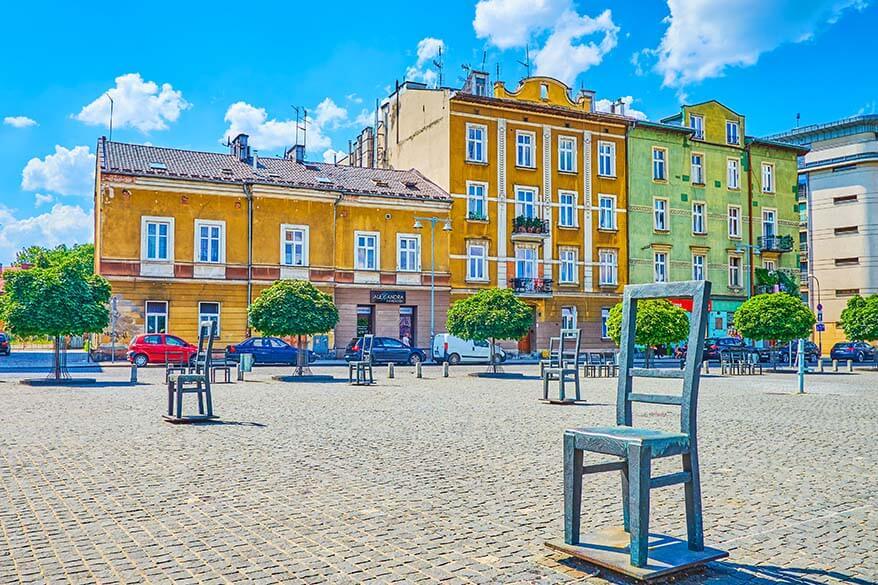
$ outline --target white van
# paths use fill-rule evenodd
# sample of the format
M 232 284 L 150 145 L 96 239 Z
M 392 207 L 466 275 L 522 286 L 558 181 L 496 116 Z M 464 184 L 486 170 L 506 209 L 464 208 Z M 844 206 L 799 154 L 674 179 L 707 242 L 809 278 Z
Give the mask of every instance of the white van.
M 432 351 L 433 359 L 438 362 L 447 362 L 453 365 L 464 363 L 490 363 L 490 343 L 486 341 L 472 341 L 464 340 L 447 333 L 442 333 L 435 336 Z M 494 358 L 498 363 L 506 360 L 506 354 L 500 346 L 494 345 Z

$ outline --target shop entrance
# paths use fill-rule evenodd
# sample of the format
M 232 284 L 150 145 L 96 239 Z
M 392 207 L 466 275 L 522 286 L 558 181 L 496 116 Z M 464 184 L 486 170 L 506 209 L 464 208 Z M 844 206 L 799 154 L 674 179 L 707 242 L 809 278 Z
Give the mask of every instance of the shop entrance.
M 399 339 L 409 346 L 417 346 L 417 307 L 413 306 L 401 306 L 399 312 Z
M 356 331 L 357 337 L 361 337 L 367 334 L 374 334 L 374 305 L 357 305 L 357 314 Z
M 534 323 L 526 335 L 518 340 L 518 348 L 519 354 L 529 354 L 535 351 L 535 329 L 534 329 L 536 322 L 536 307 L 530 307 L 533 314 L 533 323 Z

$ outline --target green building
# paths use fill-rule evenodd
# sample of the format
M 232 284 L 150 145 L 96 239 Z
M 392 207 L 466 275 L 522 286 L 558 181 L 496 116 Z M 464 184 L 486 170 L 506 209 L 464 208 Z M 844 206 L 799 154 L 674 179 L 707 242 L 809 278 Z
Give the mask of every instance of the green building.
M 797 155 L 804 153 L 799 147 L 746 137 L 745 118 L 716 101 L 684 106 L 681 112 L 658 123 L 639 121 L 633 124 L 628 137 L 628 193 L 629 283 L 706 279 L 713 282 L 708 336 L 723 336 L 734 333 L 733 313 L 748 296 L 774 289 L 761 283 L 778 279 L 778 272 L 794 278 L 798 289 L 798 260 Z

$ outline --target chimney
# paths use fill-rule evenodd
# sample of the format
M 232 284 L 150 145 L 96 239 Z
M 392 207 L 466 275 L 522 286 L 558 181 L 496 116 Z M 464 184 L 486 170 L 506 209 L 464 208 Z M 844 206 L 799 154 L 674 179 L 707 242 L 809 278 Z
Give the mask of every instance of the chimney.
M 254 171 L 258 171 L 258 150 L 253 149 L 252 163 L 252 167 Z
M 238 158 L 241 162 L 249 162 L 250 158 L 250 148 L 248 143 L 249 137 L 248 135 L 243 133 L 236 136 L 229 144 L 231 150 L 231 154 Z
M 298 163 L 304 162 L 305 154 L 305 146 L 298 144 L 287 149 L 284 154 L 284 158 L 289 160 L 293 160 Z

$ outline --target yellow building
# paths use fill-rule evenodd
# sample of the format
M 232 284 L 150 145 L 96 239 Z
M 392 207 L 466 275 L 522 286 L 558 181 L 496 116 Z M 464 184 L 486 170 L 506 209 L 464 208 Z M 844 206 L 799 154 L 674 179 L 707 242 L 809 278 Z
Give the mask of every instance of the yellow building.
M 426 346 L 430 341 L 431 236 L 429 228 L 415 228 L 417 216 L 449 218 L 451 202 L 446 192 L 417 172 L 348 167 L 303 161 L 303 147 L 294 147 L 282 158 L 260 158 L 248 147 L 246 134 L 235 139 L 229 154 L 189 151 L 112 142 L 99 140 L 95 200 L 96 270 L 110 281 L 119 311 L 130 314 L 143 332 L 172 332 L 192 341 L 197 335 L 197 322 L 209 318 L 219 321 L 220 344 L 239 342 L 249 334 L 246 309 L 259 292 L 279 278 L 306 279 L 333 295 L 341 320 L 328 340 L 328 349 L 342 350 L 353 336 L 367 332 L 398 338 L 409 337 L 413 345 Z M 448 238 L 440 223 L 435 235 L 435 322 L 444 324 L 449 292 Z
M 569 87 L 552 78 L 534 77 L 523 80 L 513 92 L 495 82 L 492 96 L 488 95 L 488 74 L 474 70 L 461 91 L 407 82 L 396 90 L 382 105 L 377 131 L 368 127 L 358 139 L 350 164 L 391 168 L 416 168 L 451 194 L 453 201 L 450 257 L 452 301 L 487 287 L 511 287 L 535 308 L 535 329 L 517 344 L 523 354 L 547 348 L 548 341 L 562 326 L 582 328 L 586 348 L 609 343 L 602 323 L 627 280 L 626 215 L 626 132 L 630 121 L 622 116 L 594 112 L 594 93 L 583 90 L 572 100 Z

